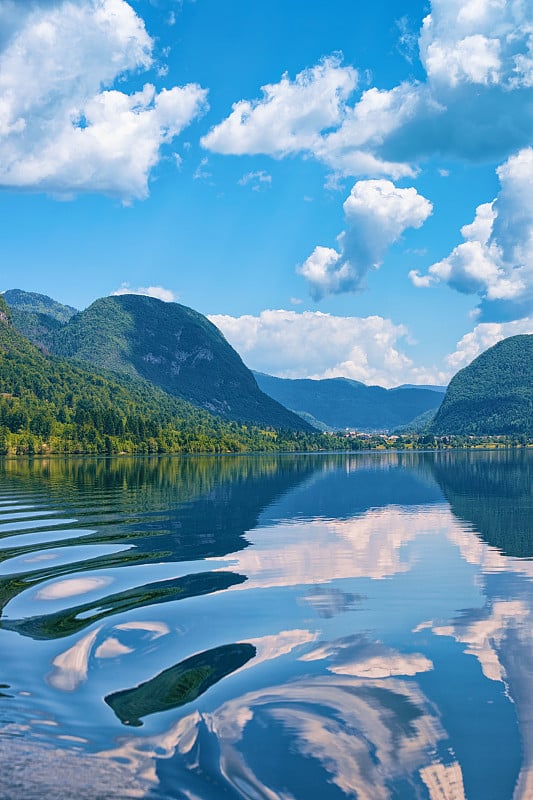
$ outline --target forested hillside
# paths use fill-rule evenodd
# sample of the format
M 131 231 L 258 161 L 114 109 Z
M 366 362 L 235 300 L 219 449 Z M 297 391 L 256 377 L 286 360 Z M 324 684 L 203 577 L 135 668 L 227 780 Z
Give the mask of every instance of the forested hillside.
M 50 350 L 56 355 L 146 380 L 176 397 L 181 398 L 222 417 L 247 423 L 309 431 L 313 430 L 309 424 L 260 391 L 252 374 L 218 329 L 205 317 L 192 309 L 176 303 L 166 303 L 150 297 L 134 295 L 124 295 L 98 299 L 87 309 L 72 317 L 68 323 L 56 331 L 50 342 Z
M 48 349 L 52 346 L 53 336 L 77 311 L 74 307 L 62 304 L 48 296 L 33 292 L 28 292 L 17 289 L 13 289 L 5 292 L 3 296 L 11 311 L 12 321 L 17 330 L 41 348 Z
M 533 434 L 533 335 L 519 335 L 505 339 L 480 355 L 467 367 L 457 373 L 450 383 L 443 402 L 430 428 L 435 435 L 455 434 L 468 435 Z
M 318 449 L 325 446 L 318 435 L 287 431 L 283 432 L 242 425 L 216 417 L 151 385 L 147 381 L 90 370 L 58 358 L 45 356 L 11 325 L 9 308 L 0 295 L 0 454 L 46 452 L 90 453 L 133 452 L 235 452 L 257 450 L 296 449 Z

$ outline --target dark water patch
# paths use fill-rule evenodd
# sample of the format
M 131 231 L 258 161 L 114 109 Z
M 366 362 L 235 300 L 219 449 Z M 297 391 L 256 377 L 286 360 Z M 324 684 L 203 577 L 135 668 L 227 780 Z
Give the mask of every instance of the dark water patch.
M 134 688 L 114 693 L 105 697 L 105 701 L 112 709 L 124 725 L 138 726 L 142 725 L 141 718 L 153 714 L 179 707 L 191 702 L 208 690 L 213 685 L 244 665 L 256 655 L 256 647 L 247 643 L 224 645 L 191 657 L 162 672 L 150 680 Z
M 54 639 L 70 636 L 81 631 L 98 620 L 134 609 L 196 597 L 224 590 L 232 586 L 242 583 L 246 580 L 245 576 L 224 572 L 194 574 L 171 580 L 142 585 L 123 592 L 115 593 L 91 602 L 75 606 L 66 610 L 47 615 L 31 617 L 20 620 L 5 619 L 1 624 L 2 627 L 33 639 Z

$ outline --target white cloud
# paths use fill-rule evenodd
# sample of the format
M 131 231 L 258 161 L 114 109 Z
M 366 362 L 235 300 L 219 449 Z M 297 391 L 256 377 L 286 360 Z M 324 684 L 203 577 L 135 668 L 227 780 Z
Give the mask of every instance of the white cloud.
M 159 162 L 161 145 L 168 143 L 205 108 L 206 91 L 194 84 L 157 91 L 149 82 L 140 90 L 129 95 L 112 87 L 118 78 L 147 70 L 153 66 L 153 43 L 141 19 L 125 0 L 65 0 L 55 3 L 41 2 L 4 5 L 0 17 L 7 33 L 0 43 L 0 186 L 68 195 L 79 192 L 101 192 L 119 197 L 126 201 L 147 196 L 149 172 Z
M 297 270 L 308 281 L 312 295 L 318 300 L 327 294 L 338 293 L 350 290 L 351 285 L 356 287 L 357 283 L 356 278 L 348 262 L 343 261 L 341 254 L 332 248 L 317 246 L 308 258 Z
M 459 83 L 472 83 L 484 85 L 500 83 L 510 86 L 522 85 L 531 67 L 531 54 L 529 49 L 533 32 L 531 27 L 532 13 L 530 5 L 526 3 L 501 0 L 432 0 L 431 14 L 425 18 L 420 37 L 420 55 L 430 80 L 454 87 Z
M 402 343 L 408 341 L 409 333 L 406 326 L 378 316 L 361 317 L 341 317 L 319 312 L 286 310 L 264 310 L 257 316 L 247 315 L 236 317 L 225 315 L 212 315 L 208 318 L 218 327 L 251 369 L 285 378 L 323 378 L 346 377 L 366 383 L 390 387 L 405 383 L 446 385 L 457 371 L 467 365 L 482 352 L 506 337 L 522 334 L 533 334 L 533 314 L 525 319 L 503 323 L 481 323 L 459 340 L 454 351 L 444 357 L 442 363 L 434 366 L 417 366 L 403 350 Z
M 424 20 L 419 40 L 420 59 L 426 72 L 426 82 L 405 84 L 404 92 L 411 111 L 401 115 L 377 154 L 383 157 L 419 161 L 422 157 L 437 154 L 475 161 L 491 158 L 504 158 L 514 151 L 529 144 L 533 135 L 532 87 L 533 83 L 533 5 L 529 3 L 500 0 L 431 0 L 431 12 Z
M 428 273 L 424 276 L 413 270 L 409 275 L 416 286 L 427 286 L 439 282 L 445 282 L 458 291 L 467 294 L 476 294 L 480 297 L 479 316 L 481 321 L 505 321 L 530 316 L 533 312 L 533 148 L 526 148 L 510 158 L 497 170 L 501 186 L 500 192 L 493 202 L 479 205 L 473 223 L 463 226 L 461 232 L 465 241 L 454 248 L 447 257 L 429 267 Z
M 139 287 L 135 289 L 130 287 L 128 283 L 123 283 L 120 288 L 112 292 L 112 296 L 129 295 L 131 294 L 152 297 L 167 302 L 177 302 L 178 296 L 170 290 L 160 286 Z
M 453 87 L 463 82 L 477 83 L 485 85 L 499 82 L 501 65 L 500 56 L 501 45 L 499 39 L 490 39 L 479 34 L 475 34 L 462 39 L 448 42 L 434 41 L 429 44 L 424 55 L 425 66 L 429 78 L 434 80 L 441 81 Z
M 416 270 L 411 270 L 408 275 L 412 282 L 415 287 L 420 288 L 427 288 L 434 284 L 434 280 L 431 275 L 422 275 Z
M 419 87 L 404 83 L 388 91 L 380 90 L 374 87 L 363 92 L 359 101 L 351 108 L 346 108 L 343 123 L 335 130 L 328 133 L 319 140 L 315 148 L 315 156 L 333 169 L 335 173 L 346 175 L 389 175 L 396 179 L 407 176 L 412 176 L 417 172 L 411 165 L 398 160 L 384 158 L 379 151 L 390 135 L 417 116 L 421 103 Z
M 409 227 L 419 228 L 432 212 L 432 204 L 413 188 L 398 188 L 390 181 L 382 179 L 356 182 L 343 206 L 347 225 L 347 229 L 338 236 L 339 250 L 318 246 L 307 260 L 298 268 L 298 272 L 308 280 L 311 293 L 316 300 L 326 295 L 360 290 L 363 286 L 365 277 L 369 270 L 378 268 L 389 246 L 399 239 L 403 232 Z
M 408 63 L 412 64 L 417 54 L 418 39 L 417 34 L 410 26 L 408 17 L 404 16 L 396 21 L 396 25 L 399 35 L 397 46 L 398 52 L 405 58 Z
M 370 177 L 389 176 L 395 179 L 416 174 L 418 162 L 433 154 L 477 161 L 487 158 L 504 158 L 514 151 L 531 143 L 533 132 L 533 4 L 517 0 L 431 0 L 431 13 L 425 17 L 418 41 L 420 60 L 427 76 L 424 81 L 407 81 L 387 90 L 372 87 L 362 92 L 355 103 L 348 102 L 356 84 L 356 70 L 341 66 L 338 57 L 326 59 L 296 76 L 293 82 L 285 74 L 279 83 L 264 86 L 262 98 L 236 102 L 230 115 L 201 139 L 204 147 L 220 153 L 245 154 L 264 153 L 278 158 L 295 153 L 310 154 L 341 175 Z M 413 36 L 400 21 L 400 47 L 410 43 L 412 55 Z
M 394 386 L 407 382 L 418 383 L 440 383 L 446 380 L 445 374 L 434 369 L 417 368 L 399 346 L 408 333 L 407 328 L 382 317 L 341 317 L 312 311 L 265 310 L 258 316 L 246 315 L 239 317 L 212 315 L 208 318 L 218 327 L 251 368 L 281 377 L 294 378 L 314 378 L 345 377 L 371 384 Z
M 226 154 L 252 154 L 265 153 L 278 157 L 313 148 L 316 144 L 322 131 L 341 122 L 345 102 L 355 87 L 357 75 L 354 69 L 341 66 L 337 56 L 325 59 L 313 68 L 301 71 L 292 82 L 286 73 L 279 83 L 262 86 L 263 98 L 253 101 L 242 100 L 234 104 L 232 112 L 225 120 L 215 127 L 201 140 L 204 147 L 215 152 Z
M 272 182 L 272 176 L 265 171 L 261 170 L 262 171 L 252 171 L 245 174 L 238 180 L 238 184 L 241 186 L 251 185 L 251 188 L 255 191 L 259 191 L 264 188 L 271 186 Z
M 212 177 L 212 173 L 205 168 L 208 166 L 208 157 L 203 157 L 200 162 L 195 171 L 193 175 L 193 180 L 207 180 Z

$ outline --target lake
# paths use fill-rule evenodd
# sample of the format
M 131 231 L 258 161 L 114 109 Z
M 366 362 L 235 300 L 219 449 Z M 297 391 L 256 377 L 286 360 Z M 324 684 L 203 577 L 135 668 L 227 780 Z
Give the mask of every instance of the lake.
M 525 800 L 533 796 L 533 450 L 512 450 L 125 459 L 9 460 L 0 461 L 0 766 L 1 800 L 113 800 L 117 798 L 180 799 L 359 800 Z

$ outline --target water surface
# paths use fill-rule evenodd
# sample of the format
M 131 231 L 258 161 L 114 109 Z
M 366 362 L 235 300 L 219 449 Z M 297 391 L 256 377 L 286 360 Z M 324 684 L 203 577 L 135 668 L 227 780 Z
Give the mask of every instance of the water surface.
M 274 800 L 386 800 L 524 800 L 533 797 L 533 451 L 389 453 L 135 459 L 0 461 L 0 796 L 3 800 L 129 798 L 192 800 L 239 798 Z

